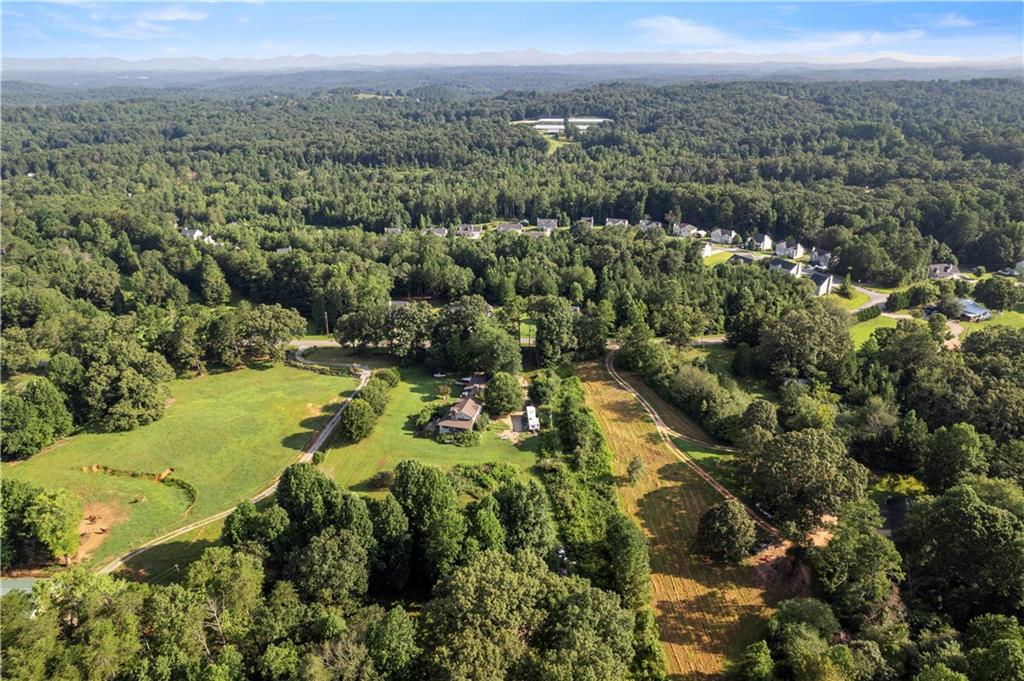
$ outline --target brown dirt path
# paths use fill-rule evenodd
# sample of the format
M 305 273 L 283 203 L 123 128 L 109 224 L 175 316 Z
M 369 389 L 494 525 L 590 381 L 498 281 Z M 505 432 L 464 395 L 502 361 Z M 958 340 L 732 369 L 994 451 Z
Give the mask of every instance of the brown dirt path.
M 689 547 L 702 511 L 722 499 L 721 493 L 681 460 L 664 440 L 636 396 L 619 385 L 605 367 L 596 361 L 580 365 L 576 371 L 583 381 L 587 402 L 594 410 L 613 451 L 613 471 L 623 479 L 629 460 L 639 456 L 645 465 L 636 485 L 623 484 L 619 489 L 620 503 L 649 536 L 654 606 L 658 618 L 669 673 L 673 679 L 693 681 L 722 678 L 729 660 L 735 660 L 747 645 L 761 637 L 770 602 L 754 560 L 735 567 L 719 567 L 689 554 Z

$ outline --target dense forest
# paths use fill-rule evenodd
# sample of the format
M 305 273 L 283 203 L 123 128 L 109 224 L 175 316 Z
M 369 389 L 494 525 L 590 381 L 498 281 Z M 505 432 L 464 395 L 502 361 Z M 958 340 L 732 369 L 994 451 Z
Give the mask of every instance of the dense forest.
M 537 366 L 529 396 L 551 412 L 533 482 L 491 472 L 466 506 L 456 477 L 411 461 L 398 466 L 388 494 L 369 501 L 343 490 L 308 464 L 289 468 L 272 505 L 239 507 L 226 521 L 223 546 L 208 550 L 174 586 L 138 585 L 72 568 L 33 594 L 4 597 L 3 668 L 9 678 L 196 679 L 658 679 L 665 675 L 650 600 L 645 536 L 617 507 L 608 448 L 575 378 L 571 361 L 601 357 L 616 339 L 619 361 L 737 454 L 731 474 L 744 498 L 766 513 L 813 576 L 812 596 L 780 602 L 763 637 L 730 670 L 744 680 L 1020 681 L 1024 665 L 1024 330 L 991 324 L 947 348 L 945 309 L 971 294 L 1002 310 L 1019 304 L 1021 288 L 1008 278 L 922 283 L 929 262 L 997 269 L 1024 259 L 1024 119 L 1017 80 L 963 82 L 626 84 L 452 99 L 420 93 L 358 98 L 351 90 L 209 98 L 155 91 L 108 101 L 4 103 L 2 354 L 3 460 L 24 458 L 77 430 L 126 431 L 162 418 L 171 379 L 279 360 L 289 340 L 327 325 L 339 342 L 438 370 L 513 374 Z M 855 348 L 847 310 L 815 297 L 809 281 L 756 265 L 704 265 L 699 241 L 631 227 L 588 228 L 582 217 L 666 220 L 794 239 L 834 252 L 833 273 L 902 289 L 896 309 L 938 305 L 930 320 L 901 319 Z M 4 482 L 3 567 L 37 556 L 67 557 L 79 508 L 68 493 Z M 726 564 L 749 556 L 757 537 L 743 507 L 723 503 L 702 517 L 697 551 Z M 882 474 L 914 476 L 924 488 L 891 540 L 882 535 L 868 480 Z M 554 216 L 564 228 L 542 239 L 490 230 L 480 240 L 435 236 L 420 228 Z M 583 113 L 613 119 L 554 148 L 516 119 Z M 693 337 L 722 334 L 733 359 L 726 376 L 688 354 Z M 392 378 L 381 371 L 365 397 L 368 425 Z M 778 400 L 753 399 L 737 379 L 755 382 Z M 528 316 L 536 325 L 531 344 L 521 348 L 519 323 Z M 807 537 L 824 526 L 832 540 L 820 547 Z

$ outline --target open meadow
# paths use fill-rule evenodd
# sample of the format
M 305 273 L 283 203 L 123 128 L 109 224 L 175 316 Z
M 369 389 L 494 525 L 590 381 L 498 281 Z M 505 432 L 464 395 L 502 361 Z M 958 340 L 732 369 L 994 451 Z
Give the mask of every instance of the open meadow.
M 866 294 L 857 290 L 852 290 L 850 296 L 848 297 L 835 293 L 830 294 L 824 298 L 833 302 L 840 307 L 848 311 L 854 311 L 866 304 L 870 301 L 870 297 Z M 838 287 L 839 282 L 835 285 Z
M 3 464 L 3 475 L 46 486 L 68 488 L 82 500 L 86 518 L 82 525 L 83 549 L 78 559 L 97 566 L 169 531 L 231 507 L 264 489 L 293 461 L 349 390 L 356 386 L 355 378 L 322 375 L 281 365 L 231 371 L 171 383 L 172 398 L 161 420 L 126 433 L 85 432 L 65 439 L 25 461 Z M 189 484 L 195 491 L 194 504 L 185 490 L 158 482 L 156 476 L 165 475 Z M 135 478 L 103 472 L 106 468 L 146 475 Z M 189 542 L 182 539 L 174 543 L 180 548 Z M 200 534 L 209 540 L 209 531 Z
M 719 567 L 689 552 L 701 512 L 721 500 L 720 494 L 675 455 L 660 437 L 654 425 L 637 399 L 617 385 L 597 361 L 578 365 L 577 374 L 583 379 L 587 403 L 595 411 L 613 452 L 613 471 L 623 478 L 629 461 L 638 456 L 644 464 L 638 483 L 619 487 L 619 500 L 624 509 L 636 519 L 649 538 L 653 596 L 670 678 L 695 680 L 721 677 L 729 664 L 737 659 L 747 645 L 761 637 L 771 601 L 759 571 L 751 561 L 735 567 Z M 670 427 L 690 437 L 706 438 L 694 424 L 655 405 Z M 699 452 L 704 470 L 713 470 L 723 462 L 713 449 L 686 439 L 693 452 Z
M 388 405 L 376 423 L 372 434 L 363 441 L 354 444 L 332 441 L 321 468 L 345 489 L 379 495 L 384 493 L 374 482 L 374 476 L 382 471 L 391 471 L 401 460 L 413 458 L 446 470 L 457 464 L 476 464 L 492 462 L 507 462 L 527 471 L 535 462 L 537 438 L 528 434 L 512 434 L 508 419 L 494 419 L 482 434 L 481 443 L 478 447 L 463 447 L 439 443 L 428 437 L 417 437 L 410 418 L 426 406 L 437 403 L 437 388 L 444 383 L 451 386 L 453 397 L 459 394 L 452 375 L 445 379 L 435 379 L 423 368 L 401 368 L 402 380 L 391 393 Z
M 850 328 L 851 335 L 855 348 L 859 349 L 870 337 L 875 330 L 881 328 L 895 328 L 899 319 L 883 316 L 879 316 L 872 319 L 852 324 Z

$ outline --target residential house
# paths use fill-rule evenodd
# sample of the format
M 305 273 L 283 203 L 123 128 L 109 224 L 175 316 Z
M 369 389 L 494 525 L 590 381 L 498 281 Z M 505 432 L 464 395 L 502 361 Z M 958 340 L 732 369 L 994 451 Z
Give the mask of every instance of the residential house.
M 449 410 L 445 417 L 437 422 L 439 433 L 455 433 L 471 431 L 482 411 L 482 405 L 472 397 L 465 397 L 456 402 Z
M 286 246 L 288 247 L 283 247 L 275 249 L 275 253 L 280 254 L 284 254 L 289 253 L 293 250 L 291 246 Z
M 435 227 L 427 230 L 427 234 L 443 238 L 448 236 L 449 232 L 448 228 L 440 227 Z
M 677 222 L 672 224 L 671 229 L 671 235 L 678 237 L 693 237 L 698 230 L 696 226 L 688 223 L 683 223 Z
M 988 320 L 992 318 L 992 314 L 990 310 L 982 305 L 971 299 L 962 297 L 959 301 L 962 310 L 959 318 L 964 321 L 975 322 Z
M 815 296 L 825 296 L 832 293 L 834 284 L 834 277 L 829 274 L 814 270 L 809 271 L 808 276 L 815 288 Z
M 812 248 L 810 256 L 810 263 L 814 266 L 819 268 L 826 269 L 830 266 L 832 258 L 831 252 L 816 248 Z
M 537 415 L 536 408 L 531 405 L 526 407 L 526 416 L 527 428 L 530 432 L 537 433 L 541 428 L 539 419 Z
M 751 250 L 768 251 L 772 250 L 773 241 L 769 235 L 765 234 L 756 234 L 755 236 L 748 240 L 748 246 Z
M 792 276 L 800 276 L 802 269 L 800 263 L 792 262 L 778 257 L 774 257 L 770 261 L 768 266 L 770 270 L 776 270 L 784 272 Z
M 517 222 L 509 222 L 505 223 L 500 223 L 497 228 L 497 232 L 509 232 L 519 234 L 523 233 L 523 228 L 521 224 Z
M 708 242 L 704 242 L 701 251 L 701 256 L 704 258 L 708 257 L 712 254 L 713 250 L 712 245 Z
M 645 231 L 657 228 L 661 229 L 663 225 L 660 221 L 648 220 L 644 219 L 639 221 L 638 225 L 640 229 Z
M 928 264 L 927 273 L 927 279 L 944 279 L 953 278 L 959 276 L 960 271 L 956 265 L 946 263 Z
M 749 265 L 757 262 L 757 258 L 747 254 L 735 254 L 726 261 L 727 264 L 740 265 Z M 708 244 L 709 248 L 710 244 Z
M 626 226 L 630 225 L 628 219 L 618 218 L 606 218 L 605 223 L 605 227 Z
M 455 235 L 458 237 L 462 237 L 472 239 L 478 239 L 483 235 L 483 230 L 481 226 L 465 223 L 457 226 L 455 230 Z
M 556 229 L 558 226 L 558 220 L 554 218 L 537 218 L 537 227 L 542 230 L 550 231 Z
M 588 228 L 594 228 L 594 217 L 582 217 L 577 222 L 580 226 Z
M 384 235 L 400 235 L 404 231 L 402 227 L 390 227 L 388 228 L 384 228 Z
M 198 241 L 202 240 L 204 233 L 198 229 L 193 229 L 185 228 L 180 231 L 183 237 L 189 240 Z
M 788 242 L 784 241 L 776 244 L 775 249 L 775 254 L 780 257 L 799 258 L 805 254 L 805 250 L 803 246 L 796 242 Z
M 714 229 L 710 235 L 711 242 L 721 244 L 732 244 L 738 242 L 740 239 L 739 234 L 732 230 Z

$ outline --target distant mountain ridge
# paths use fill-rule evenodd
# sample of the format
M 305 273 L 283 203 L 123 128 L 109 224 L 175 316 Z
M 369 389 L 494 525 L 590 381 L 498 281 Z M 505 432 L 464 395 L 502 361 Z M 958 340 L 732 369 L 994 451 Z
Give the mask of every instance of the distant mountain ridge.
M 746 67 L 754 71 L 768 67 L 790 66 L 811 69 L 847 68 L 871 68 L 875 69 L 945 67 L 1022 69 L 1022 56 L 1017 55 L 991 60 L 971 60 L 952 57 L 915 55 L 898 53 L 867 53 L 817 57 L 794 54 L 753 55 L 733 52 L 619 52 L 591 51 L 561 54 L 534 49 L 476 53 L 396 52 L 379 55 L 343 55 L 330 57 L 318 55 L 284 56 L 263 59 L 253 58 L 234 58 L 212 59 L 198 57 L 154 58 L 135 60 L 108 57 L 90 58 L 32 58 L 4 57 L 3 68 L 7 74 L 42 72 L 186 72 L 207 71 L 230 72 L 259 72 L 331 69 L 441 67 L 635 65 L 696 65 Z

